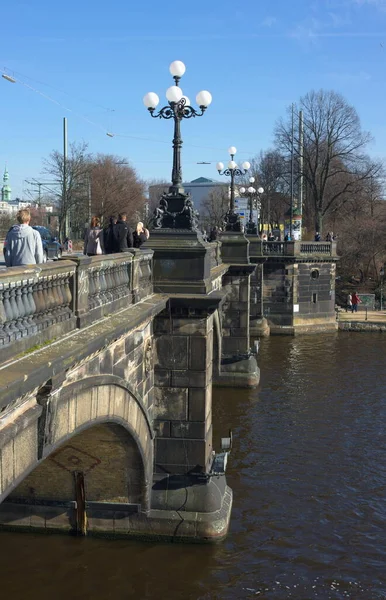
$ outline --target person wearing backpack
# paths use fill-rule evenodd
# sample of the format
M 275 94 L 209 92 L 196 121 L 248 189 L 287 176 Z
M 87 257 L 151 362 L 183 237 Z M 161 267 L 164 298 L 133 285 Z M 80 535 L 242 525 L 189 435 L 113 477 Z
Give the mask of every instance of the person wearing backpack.
M 126 252 L 129 248 L 133 248 L 133 235 L 130 227 L 127 222 L 127 217 L 126 213 L 120 213 L 118 216 L 118 220 L 114 227 L 114 235 L 116 243 L 117 252 Z
M 84 242 L 84 254 L 88 256 L 93 256 L 100 255 L 104 253 L 104 248 L 103 231 L 100 225 L 100 219 L 94 215 L 91 220 L 90 227 L 86 230 Z

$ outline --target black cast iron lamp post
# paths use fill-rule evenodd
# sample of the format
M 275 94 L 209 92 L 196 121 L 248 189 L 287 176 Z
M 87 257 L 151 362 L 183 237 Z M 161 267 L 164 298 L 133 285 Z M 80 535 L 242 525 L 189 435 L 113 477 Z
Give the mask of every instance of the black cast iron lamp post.
M 260 195 L 265 191 L 261 186 L 256 190 L 252 185 L 247 188 L 242 187 L 239 189 L 240 193 L 247 196 L 249 200 L 249 220 L 247 224 L 246 231 L 249 234 L 258 234 L 258 223 L 253 222 L 253 204 L 255 198 L 255 203 L 257 215 L 257 220 L 259 220 L 259 209 L 261 208 Z M 254 177 L 250 177 L 248 182 L 252 184 L 256 182 Z
M 185 193 L 182 183 L 181 152 L 182 142 L 180 127 L 181 120 L 204 115 L 206 108 L 212 103 L 212 95 L 207 91 L 200 91 L 195 98 L 200 110 L 191 107 L 189 98 L 183 95 L 183 91 L 179 86 L 180 79 L 185 74 L 186 66 L 180 61 L 173 61 L 169 68 L 175 84 L 167 89 L 166 96 L 169 103 L 156 113 L 155 110 L 159 103 L 159 96 L 153 92 L 147 93 L 142 100 L 153 118 L 174 119 L 172 184 L 169 189 L 169 193 L 162 196 L 160 202 L 160 207 L 156 209 L 155 222 L 155 228 L 169 228 L 196 229 L 196 216 L 190 196 Z
M 230 191 L 230 206 L 225 218 L 225 227 L 226 231 L 232 231 L 241 232 L 241 224 L 239 215 L 235 211 L 235 177 L 245 175 L 251 166 L 248 161 L 243 162 L 240 169 L 234 160 L 234 156 L 237 151 L 236 147 L 232 146 L 228 149 L 231 159 L 229 162 L 226 169 L 224 169 L 224 165 L 221 161 L 217 163 L 216 167 L 220 175 L 230 176 L 231 180 Z

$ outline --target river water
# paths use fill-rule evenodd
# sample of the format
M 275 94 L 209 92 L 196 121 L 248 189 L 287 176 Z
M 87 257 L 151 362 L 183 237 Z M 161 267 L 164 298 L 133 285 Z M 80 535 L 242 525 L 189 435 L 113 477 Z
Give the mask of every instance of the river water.
M 57 536 L 28 535 L 4 533 L 0 535 L 1 577 L 1 599 L 73 600 L 82 599 L 105 600 L 150 599 L 163 600 L 292 599 L 299 600 L 350 599 L 377 600 L 386 598 L 386 339 L 380 334 L 340 334 L 294 338 L 275 337 L 262 341 L 259 356 L 261 383 L 257 390 L 214 390 L 215 436 L 226 435 L 229 427 L 233 428 L 234 446 L 228 465 L 228 482 L 235 492 L 230 534 L 223 543 L 216 545 L 159 544 Z

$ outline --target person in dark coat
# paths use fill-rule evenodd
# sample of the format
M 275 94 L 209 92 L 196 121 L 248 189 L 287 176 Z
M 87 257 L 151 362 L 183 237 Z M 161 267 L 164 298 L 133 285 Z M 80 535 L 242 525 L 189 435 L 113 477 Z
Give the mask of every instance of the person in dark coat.
M 115 238 L 114 232 L 114 228 L 117 222 L 116 217 L 110 216 L 109 220 L 109 224 L 105 227 L 103 231 L 104 239 L 104 246 L 106 254 L 110 254 L 118 252 L 117 245 Z
M 149 238 L 149 232 L 144 226 L 142 222 L 138 222 L 136 229 L 133 233 L 133 239 L 134 247 L 136 248 L 140 248 L 143 243 Z
M 130 227 L 127 222 L 127 217 L 126 213 L 120 213 L 118 216 L 118 220 L 114 227 L 114 236 L 116 244 L 116 252 L 124 252 L 133 247 L 133 235 Z

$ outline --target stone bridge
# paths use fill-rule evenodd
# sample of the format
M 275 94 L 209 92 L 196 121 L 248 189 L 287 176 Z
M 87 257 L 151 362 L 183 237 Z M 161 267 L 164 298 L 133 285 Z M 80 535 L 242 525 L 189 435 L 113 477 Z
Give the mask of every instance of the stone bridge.
M 225 479 L 225 453 L 216 454 L 212 446 L 212 383 L 229 386 L 254 386 L 259 382 L 255 357 L 250 355 L 249 324 L 250 279 L 255 266 L 221 261 L 221 242 L 205 243 L 197 235 L 186 232 L 180 236 L 152 235 L 152 249 L 133 250 L 119 255 L 74 258 L 37 266 L 11 268 L 0 274 L 0 503 L 0 527 L 54 530 L 198 540 L 220 540 L 227 532 L 233 496 Z
M 300 312 L 305 320 L 316 313 L 308 312 L 313 293 L 328 294 L 328 305 L 316 304 L 330 324 L 332 271 L 334 249 L 325 247 L 270 246 L 239 234 L 224 234 L 220 241 L 208 244 L 195 232 L 161 230 L 152 234 L 146 248 L 117 255 L 94 257 L 75 257 L 44 265 L 9 269 L 0 275 L 0 528 L 89 533 L 181 540 L 222 540 L 228 529 L 233 495 L 226 483 L 225 468 L 228 454 L 212 447 L 212 386 L 255 387 L 260 379 L 255 358 L 250 351 L 250 317 L 256 330 L 265 317 L 264 303 L 270 301 L 270 315 L 275 317 L 277 327 L 294 328 L 295 304 L 300 297 L 308 298 Z M 311 270 L 317 270 L 324 275 L 314 280 Z M 305 268 L 302 279 L 293 275 Z M 271 290 L 262 303 L 264 289 Z

